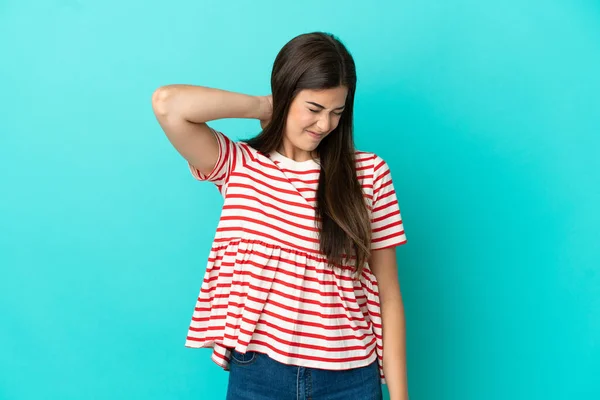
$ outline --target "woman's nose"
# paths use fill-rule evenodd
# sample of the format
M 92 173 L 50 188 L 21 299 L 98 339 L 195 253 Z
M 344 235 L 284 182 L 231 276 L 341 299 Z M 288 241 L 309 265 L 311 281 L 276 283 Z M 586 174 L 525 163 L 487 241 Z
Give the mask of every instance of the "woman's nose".
M 318 119 L 317 126 L 321 133 L 325 133 L 329 131 L 330 129 L 331 124 L 330 117 L 329 115 L 324 113 L 325 114 Z

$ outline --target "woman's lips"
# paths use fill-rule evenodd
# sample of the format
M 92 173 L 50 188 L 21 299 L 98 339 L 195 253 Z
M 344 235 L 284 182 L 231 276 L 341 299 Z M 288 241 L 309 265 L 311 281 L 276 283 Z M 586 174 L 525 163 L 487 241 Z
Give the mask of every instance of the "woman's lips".
M 319 140 L 321 139 L 323 135 L 322 134 L 318 134 L 311 131 L 307 131 L 308 134 L 315 139 Z

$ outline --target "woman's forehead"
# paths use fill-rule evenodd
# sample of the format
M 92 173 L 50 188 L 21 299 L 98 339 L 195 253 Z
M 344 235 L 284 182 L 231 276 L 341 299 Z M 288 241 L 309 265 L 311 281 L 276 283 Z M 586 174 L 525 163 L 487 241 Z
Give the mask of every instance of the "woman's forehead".
M 334 108 L 344 105 L 348 90 L 346 86 L 340 86 L 335 88 L 321 89 L 317 90 L 313 89 L 304 89 L 299 92 L 297 99 L 303 101 L 309 101 L 317 103 L 327 108 L 331 107 Z

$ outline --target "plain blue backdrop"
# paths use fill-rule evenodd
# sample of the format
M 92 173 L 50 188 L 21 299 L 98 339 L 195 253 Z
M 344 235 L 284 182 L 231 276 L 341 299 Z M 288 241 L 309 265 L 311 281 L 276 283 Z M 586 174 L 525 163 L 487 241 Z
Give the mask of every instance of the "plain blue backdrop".
M 185 349 L 184 342 L 222 203 L 215 186 L 195 181 L 155 120 L 149 100 L 156 87 L 173 83 L 197 84 L 258 95 L 268 94 L 271 66 L 279 49 L 295 35 L 316 30 L 336 33 L 355 56 L 359 78 L 355 108 L 356 143 L 360 149 L 377 153 L 391 165 L 409 244 L 398 248 L 398 268 L 406 311 L 410 400 L 600 399 L 600 371 L 600 156 L 600 3 L 591 0 L 421 1 L 188 1 L 0 0 L 0 399 L 223 399 L 228 375 L 210 361 L 210 349 Z M 212 124 L 233 138 L 246 138 L 260 131 L 258 120 L 224 120 Z

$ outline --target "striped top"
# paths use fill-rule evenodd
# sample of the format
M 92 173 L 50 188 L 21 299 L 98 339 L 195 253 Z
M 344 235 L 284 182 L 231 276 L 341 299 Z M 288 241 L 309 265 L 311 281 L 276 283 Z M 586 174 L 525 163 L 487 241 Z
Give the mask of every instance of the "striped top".
M 275 151 L 268 155 L 262 154 L 243 142 L 235 142 L 220 132 L 214 131 L 219 147 L 219 156 L 213 171 L 206 176 L 189 164 L 192 175 L 198 180 L 214 182 L 225 200 L 186 340 L 185 346 L 194 348 L 213 347 L 212 360 L 228 371 L 231 347 L 240 352 L 253 351 L 263 353 L 281 363 L 314 368 L 340 370 L 366 366 L 377 359 L 380 367 L 381 381 L 385 383 L 382 366 L 383 346 L 379 295 L 376 277 L 367 264 L 358 280 L 353 279 L 351 266 L 329 269 L 325 257 L 320 251 L 315 206 L 320 167 L 314 160 L 296 162 Z M 373 153 L 356 151 L 356 168 L 372 221 L 372 250 L 405 244 L 406 240 L 399 208 L 389 168 L 385 161 Z

